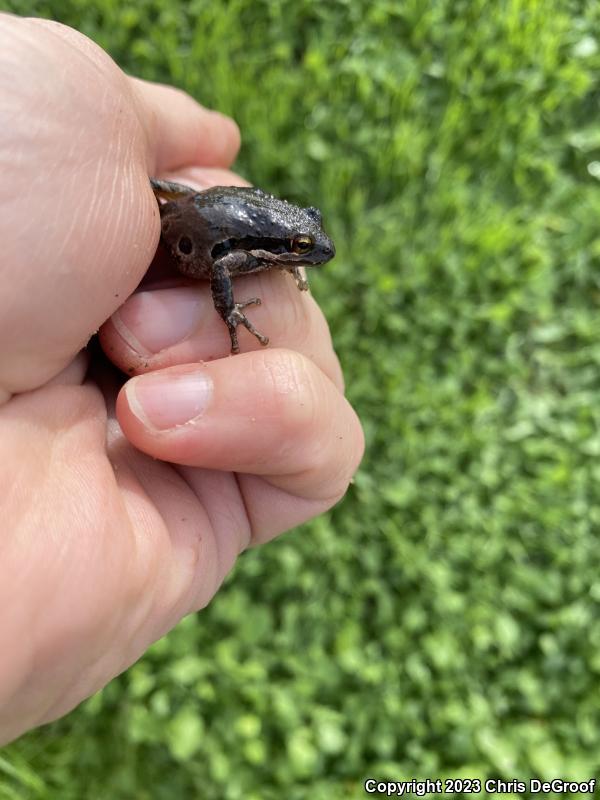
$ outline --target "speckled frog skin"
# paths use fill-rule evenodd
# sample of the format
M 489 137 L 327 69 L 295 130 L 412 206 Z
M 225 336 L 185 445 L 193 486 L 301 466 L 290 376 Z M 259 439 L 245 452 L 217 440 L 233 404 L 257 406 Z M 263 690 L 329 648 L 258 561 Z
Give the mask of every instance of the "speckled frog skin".
M 228 327 L 232 353 L 240 352 L 236 329 L 240 322 L 265 346 L 269 340 L 254 327 L 243 312 L 244 307 L 261 304 L 260 297 L 238 302 L 233 299 L 232 277 L 272 269 L 281 269 L 291 272 L 300 290 L 308 290 L 308 285 L 299 268 L 324 264 L 336 255 L 334 245 L 322 228 L 321 214 L 317 208 L 301 208 L 254 188 L 236 187 L 215 187 L 201 192 L 176 183 L 151 179 L 152 187 L 159 201 L 161 220 L 161 240 L 173 257 L 181 273 L 194 279 L 209 279 L 214 306 Z

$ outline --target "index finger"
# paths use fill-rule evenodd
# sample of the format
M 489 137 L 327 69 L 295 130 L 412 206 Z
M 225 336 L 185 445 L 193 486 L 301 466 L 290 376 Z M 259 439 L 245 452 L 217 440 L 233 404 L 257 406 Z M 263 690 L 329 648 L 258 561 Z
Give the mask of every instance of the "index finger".
M 230 118 L 218 112 L 203 107 L 190 96 L 179 89 L 130 77 L 131 86 L 142 107 L 142 122 L 149 138 L 151 163 L 148 168 L 154 175 L 191 166 L 228 167 L 234 160 L 240 147 L 240 134 L 236 123 Z

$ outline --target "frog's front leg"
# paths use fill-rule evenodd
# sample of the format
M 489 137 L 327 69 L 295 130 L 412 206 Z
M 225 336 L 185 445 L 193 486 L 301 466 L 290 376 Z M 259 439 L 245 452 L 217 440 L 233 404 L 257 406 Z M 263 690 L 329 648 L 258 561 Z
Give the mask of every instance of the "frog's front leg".
M 309 285 L 307 280 L 305 276 L 299 267 L 292 267 L 291 271 L 299 290 L 304 291 L 309 290 Z
M 214 306 L 228 327 L 231 340 L 231 353 L 239 353 L 239 346 L 236 329 L 238 324 L 242 324 L 264 345 L 268 345 L 269 339 L 257 330 L 242 312 L 242 309 L 250 305 L 260 305 L 260 298 L 255 298 L 239 303 L 234 302 L 231 273 L 238 271 L 243 267 L 245 271 L 249 271 L 250 261 L 256 261 L 251 255 L 244 252 L 232 252 L 214 262 L 211 273 L 211 290 Z

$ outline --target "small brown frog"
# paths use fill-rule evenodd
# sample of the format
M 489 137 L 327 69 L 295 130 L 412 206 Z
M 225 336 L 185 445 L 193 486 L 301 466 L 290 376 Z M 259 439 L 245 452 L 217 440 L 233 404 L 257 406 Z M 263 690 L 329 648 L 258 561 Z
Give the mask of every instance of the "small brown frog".
M 320 210 L 313 208 L 301 208 L 254 188 L 236 187 L 215 187 L 201 192 L 180 184 L 151 179 L 152 187 L 159 202 L 161 221 L 161 240 L 174 258 L 180 271 L 188 277 L 210 280 L 214 306 L 228 327 L 232 353 L 240 352 L 236 329 L 242 323 L 265 346 L 269 340 L 255 328 L 242 311 L 247 306 L 260 304 L 260 298 L 254 298 L 238 303 L 233 299 L 232 277 L 276 268 L 291 272 L 300 290 L 308 290 L 308 284 L 299 267 L 321 265 L 335 256 L 335 246 L 323 229 Z

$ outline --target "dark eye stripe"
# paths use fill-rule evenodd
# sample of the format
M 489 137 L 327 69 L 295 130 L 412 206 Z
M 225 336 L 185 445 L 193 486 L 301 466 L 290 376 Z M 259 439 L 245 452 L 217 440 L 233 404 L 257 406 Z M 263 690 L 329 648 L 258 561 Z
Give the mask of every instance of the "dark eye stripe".
M 233 250 L 240 249 L 246 251 L 259 249 L 278 254 L 290 251 L 289 242 L 280 239 L 263 237 L 245 237 L 238 239 L 229 239 L 214 246 L 211 252 L 212 258 L 217 258 Z

